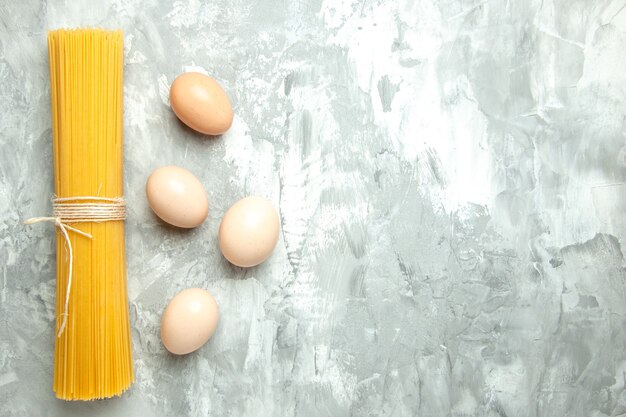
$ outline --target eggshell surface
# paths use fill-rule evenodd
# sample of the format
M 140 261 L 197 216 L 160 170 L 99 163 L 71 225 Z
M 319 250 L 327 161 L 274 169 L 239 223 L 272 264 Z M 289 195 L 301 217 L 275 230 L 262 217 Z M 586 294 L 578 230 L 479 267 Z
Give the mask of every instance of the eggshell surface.
M 269 201 L 263 198 L 254 196 L 241 199 L 228 209 L 223 218 L 219 228 L 218 237 L 220 250 L 228 261 L 235 265 L 243 267 L 250 267 L 260 264 L 270 256 L 278 240 L 279 234 L 279 218 L 277 212 Z
M 201 224 L 207 218 L 209 206 L 207 194 L 201 182 L 190 172 L 183 168 L 175 166 L 167 166 L 156 169 L 149 177 L 146 184 L 146 192 L 149 204 L 156 215 L 166 222 L 175 226 L 183 228 L 193 228 Z
M 189 127 L 199 132 L 209 135 L 220 135 L 227 131 L 233 123 L 233 111 L 229 98 L 219 84 L 212 78 L 204 74 L 195 72 L 187 72 L 177 77 L 172 84 L 170 90 L 170 103 L 173 110 L 180 120 Z
M 206 343 L 215 332 L 219 319 L 219 308 L 213 296 L 207 291 L 197 288 L 190 288 L 180 292 L 170 301 L 163 314 L 161 322 L 161 339 L 167 350 L 176 355 L 182 355 L 190 353 L 198 349 Z

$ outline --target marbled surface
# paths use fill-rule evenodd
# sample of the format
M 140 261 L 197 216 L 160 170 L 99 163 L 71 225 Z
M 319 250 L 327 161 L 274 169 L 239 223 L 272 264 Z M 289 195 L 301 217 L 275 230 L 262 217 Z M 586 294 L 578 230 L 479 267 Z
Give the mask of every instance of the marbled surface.
M 626 195 L 626 1 L 620 0 L 426 0 L 174 1 L 164 0 L 68 1 L 4 0 L 0 3 L 0 263 L 0 415 L 5 416 L 565 416 L 616 416 L 626 414 L 626 301 L 624 252 Z M 122 398 L 91 403 L 66 403 L 55 399 L 52 390 L 55 256 L 52 226 L 24 227 L 21 220 L 50 212 L 52 177 L 46 29 L 92 25 L 125 30 L 125 187 L 130 206 L 127 234 L 129 291 L 136 383 Z M 282 234 L 273 256 L 264 265 L 246 270 L 230 266 L 217 251 L 216 234 L 221 216 L 234 201 L 251 193 L 268 197 L 280 211 Z M 200 229 L 184 232 L 166 227 L 153 216 L 143 195 L 146 178 L 155 167 L 168 164 L 185 166 L 204 182 L 211 198 L 210 218 Z M 221 138 L 207 138 L 182 126 L 168 107 L 168 88 L 177 74 L 187 70 L 205 71 L 220 81 L 232 99 L 237 114 L 233 128 Z M 187 357 L 172 357 L 161 346 L 158 333 L 160 316 L 169 298 L 192 285 L 211 290 L 221 306 L 223 317 L 214 340 Z

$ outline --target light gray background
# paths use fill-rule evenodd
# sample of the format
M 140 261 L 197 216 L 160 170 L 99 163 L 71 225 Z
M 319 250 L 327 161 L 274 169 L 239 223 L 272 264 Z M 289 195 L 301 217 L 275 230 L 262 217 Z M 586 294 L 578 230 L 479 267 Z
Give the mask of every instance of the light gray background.
M 284 1 L 68 1 L 3 0 L 0 5 L 0 268 L 0 415 L 5 416 L 504 416 L 614 416 L 626 414 L 626 300 L 623 243 L 626 238 L 625 208 L 626 12 L 624 0 L 407 0 L 387 1 L 315 0 Z M 136 383 L 122 398 L 91 403 L 66 403 L 55 399 L 51 390 L 55 283 L 53 226 L 23 227 L 23 218 L 50 213 L 52 175 L 46 29 L 92 25 L 125 30 L 125 186 L 130 208 L 127 233 L 129 291 Z M 252 194 L 267 196 L 280 211 L 282 234 L 273 256 L 262 266 L 246 270 L 230 266 L 217 251 L 216 233 L 222 214 L 237 199 Z M 150 211 L 143 192 L 150 171 L 167 163 L 187 167 L 203 181 L 210 196 L 210 218 L 195 231 L 178 231 L 162 225 Z M 204 71 L 219 80 L 233 101 L 236 117 L 232 129 L 222 137 L 208 138 L 191 131 L 177 121 L 168 104 L 168 87 L 179 73 L 190 70 Z M 215 337 L 196 354 L 171 357 L 159 342 L 160 315 L 169 299 L 182 289 L 197 286 L 212 291 L 224 313 Z

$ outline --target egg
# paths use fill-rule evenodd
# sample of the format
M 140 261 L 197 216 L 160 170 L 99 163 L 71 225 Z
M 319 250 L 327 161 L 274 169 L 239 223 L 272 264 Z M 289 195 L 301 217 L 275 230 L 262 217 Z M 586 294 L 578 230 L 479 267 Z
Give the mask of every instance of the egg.
M 207 194 L 201 182 L 190 172 L 183 168 L 175 166 L 167 166 L 156 169 L 149 177 L 146 184 L 146 192 L 149 204 L 156 215 L 164 221 L 172 225 L 183 228 L 191 228 L 199 226 L 207 218 L 209 206 Z
M 209 135 L 221 135 L 229 129 L 233 120 L 233 111 L 229 98 L 217 82 L 209 76 L 195 72 L 187 72 L 177 77 L 172 84 L 170 90 L 170 105 L 177 116 L 184 124 L 197 131 Z
M 213 296 L 208 292 L 199 288 L 190 288 L 180 292 L 170 301 L 163 314 L 161 322 L 161 338 L 163 344 L 169 352 L 178 355 L 188 354 L 200 348 L 209 340 L 216 330 L 219 319 L 219 308 Z
M 279 218 L 277 212 L 269 201 L 263 198 L 251 196 L 240 200 L 228 209 L 221 222 L 218 233 L 219 246 L 222 253 L 229 262 L 240 267 L 250 267 L 260 264 L 270 256 L 278 240 L 279 234 Z

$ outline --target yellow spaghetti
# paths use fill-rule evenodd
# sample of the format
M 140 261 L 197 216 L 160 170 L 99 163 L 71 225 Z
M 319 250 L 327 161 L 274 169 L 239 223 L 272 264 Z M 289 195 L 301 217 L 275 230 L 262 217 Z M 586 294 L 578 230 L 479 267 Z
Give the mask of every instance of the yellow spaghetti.
M 56 328 L 58 333 L 66 312 L 67 325 L 56 339 L 53 388 L 58 398 L 69 400 L 91 400 L 119 395 L 128 388 L 134 379 L 132 364 L 125 263 L 124 221 L 116 221 L 72 223 L 72 226 L 91 235 L 91 239 L 76 233 L 69 232 L 73 257 L 73 276 L 69 298 L 68 311 L 64 311 L 65 296 L 68 290 L 68 247 L 58 227 L 57 234 Z M 93 29 L 54 30 L 48 34 L 51 93 L 55 189 L 56 196 L 60 198 L 92 196 L 118 198 L 123 196 L 122 86 L 123 76 L 123 36 L 121 31 L 109 31 Z

